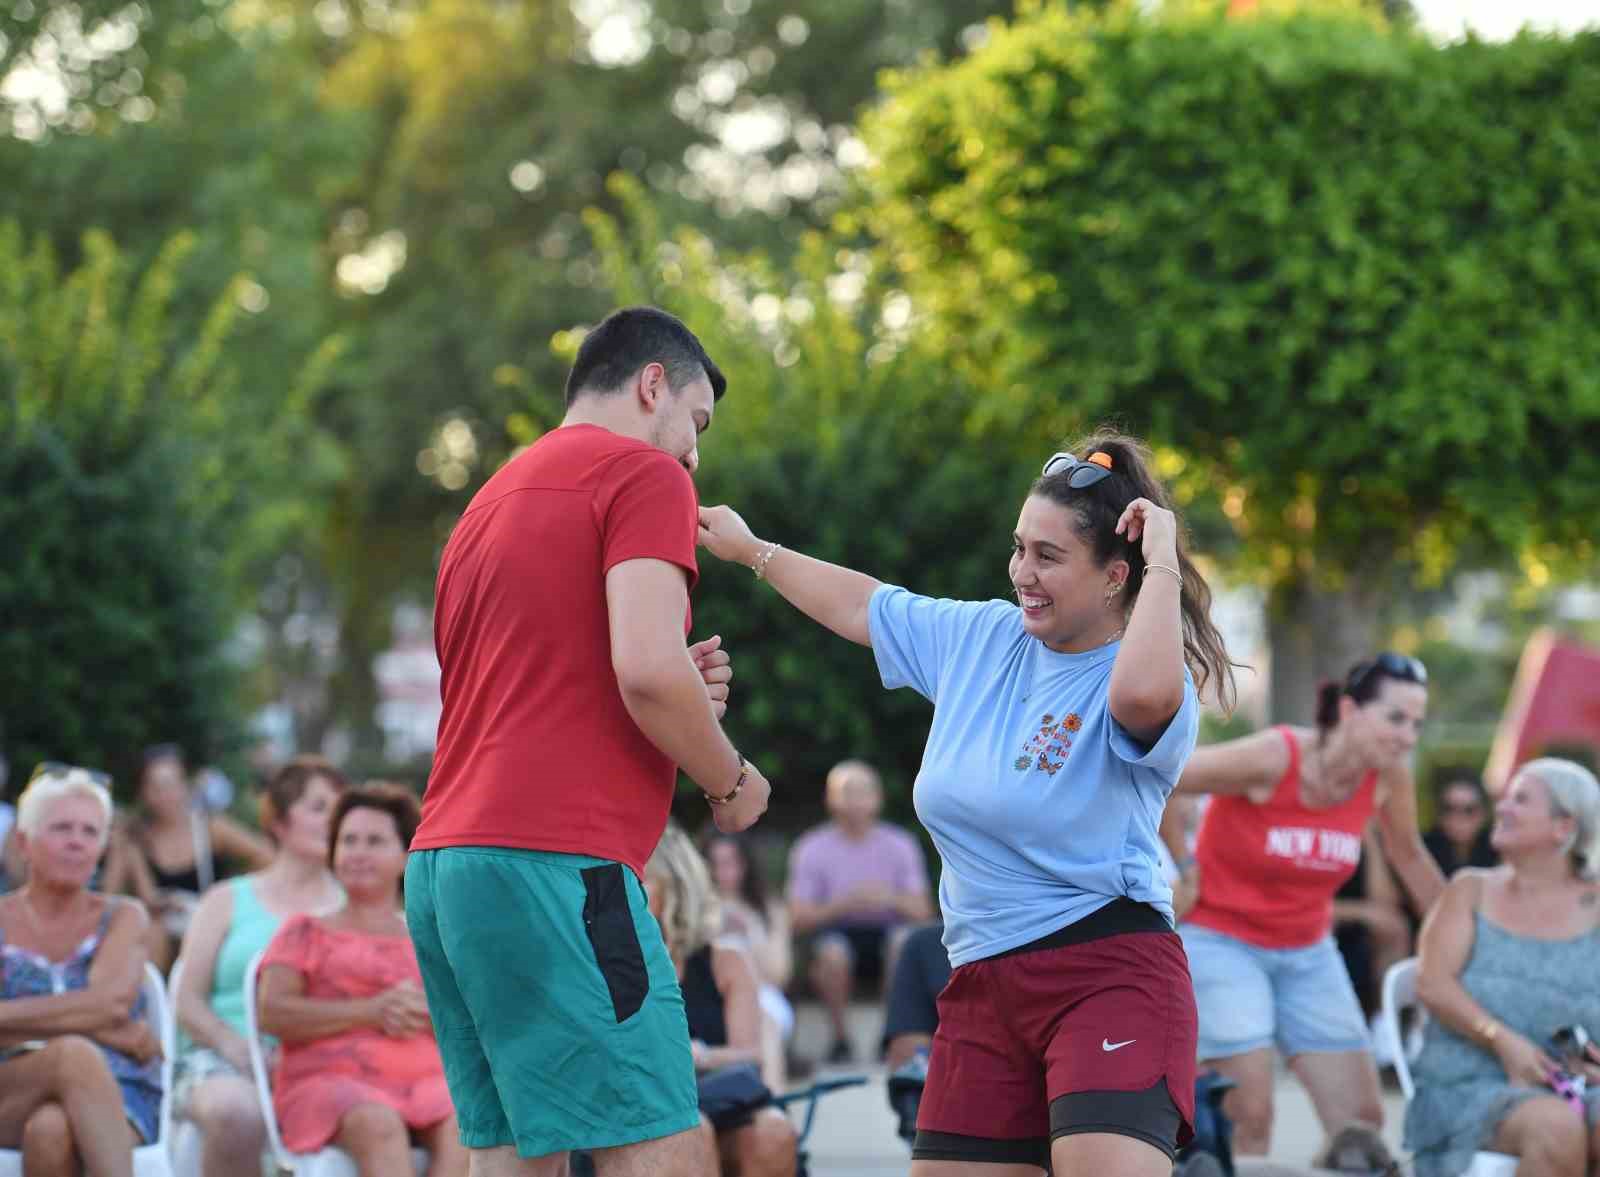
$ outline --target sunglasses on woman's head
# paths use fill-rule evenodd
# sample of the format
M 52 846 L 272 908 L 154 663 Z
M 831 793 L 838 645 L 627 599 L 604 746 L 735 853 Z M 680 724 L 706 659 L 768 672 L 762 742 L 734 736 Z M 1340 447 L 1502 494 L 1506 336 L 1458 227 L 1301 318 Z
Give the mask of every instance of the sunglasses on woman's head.
M 1047 478 L 1065 475 L 1069 486 L 1074 489 L 1083 489 L 1094 485 L 1110 475 L 1112 464 L 1110 456 L 1102 451 L 1096 451 L 1080 462 L 1073 454 L 1064 451 L 1055 453 L 1042 467 L 1042 476 Z
M 1356 694 L 1373 675 L 1379 673 L 1391 678 L 1424 686 L 1429 682 L 1425 665 L 1416 658 L 1386 650 L 1369 661 L 1358 664 L 1350 673 L 1344 689 L 1346 694 Z
M 29 784 L 48 776 L 69 776 L 80 773 L 92 783 L 109 789 L 112 783 L 112 777 L 105 772 L 63 762 L 53 761 L 43 761 L 38 763 L 30 777 Z

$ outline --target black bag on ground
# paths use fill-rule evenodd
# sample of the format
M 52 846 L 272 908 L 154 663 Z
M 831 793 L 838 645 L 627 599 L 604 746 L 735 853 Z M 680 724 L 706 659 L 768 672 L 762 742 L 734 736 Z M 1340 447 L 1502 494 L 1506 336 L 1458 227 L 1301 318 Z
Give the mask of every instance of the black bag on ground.
M 697 1078 L 699 1108 L 718 1132 L 739 1127 L 749 1122 L 756 1111 L 771 1105 L 774 1096 L 761 1079 L 758 1067 L 752 1063 L 740 1063 L 705 1073 Z

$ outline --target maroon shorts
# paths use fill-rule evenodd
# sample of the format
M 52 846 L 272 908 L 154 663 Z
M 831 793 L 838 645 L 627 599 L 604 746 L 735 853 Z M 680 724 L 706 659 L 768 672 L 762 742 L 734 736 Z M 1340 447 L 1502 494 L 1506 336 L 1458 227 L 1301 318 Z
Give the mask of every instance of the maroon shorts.
M 1197 1017 L 1192 984 L 1180 938 L 1156 909 L 1120 898 L 1085 919 L 1024 947 L 957 967 L 938 999 L 939 1024 L 933 1043 L 913 1155 L 919 1159 L 1047 1164 L 1051 1139 L 1086 1131 L 1113 1133 L 1141 1138 L 1171 1155 L 1192 1137 L 1196 1072 Z

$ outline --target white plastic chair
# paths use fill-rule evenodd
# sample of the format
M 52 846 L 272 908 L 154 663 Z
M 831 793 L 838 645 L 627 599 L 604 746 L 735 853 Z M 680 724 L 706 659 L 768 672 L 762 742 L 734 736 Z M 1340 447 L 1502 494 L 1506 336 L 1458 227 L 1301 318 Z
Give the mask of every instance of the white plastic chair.
M 162 1108 L 161 1139 L 167 1143 L 171 1171 L 174 1177 L 199 1177 L 201 1170 L 202 1137 L 199 1128 L 193 1121 L 185 1119 L 174 1121 L 174 1072 L 179 1050 L 179 1030 L 177 1008 L 179 988 L 184 969 L 184 959 L 179 955 L 169 971 L 167 982 L 170 1008 L 162 1037 L 164 1098 Z
M 1389 968 L 1383 980 L 1381 1017 L 1392 1042 L 1397 1044 L 1394 1066 L 1405 1100 L 1409 1103 L 1414 1093 L 1414 1084 L 1410 1070 L 1411 1055 L 1401 1031 L 1403 1011 L 1411 1008 L 1423 1013 L 1416 994 L 1418 966 L 1418 958 L 1412 957 L 1395 963 Z M 1518 1157 L 1487 1151 L 1478 1151 L 1462 1177 L 1514 1177 L 1518 1163 Z M 1417 1035 L 1413 1040 L 1420 1046 L 1421 1036 Z
M 255 1087 L 266 1127 L 269 1145 L 277 1172 L 295 1177 L 359 1177 L 355 1162 L 344 1150 L 331 1146 L 309 1154 L 293 1154 L 284 1147 L 279 1131 L 258 1023 L 257 988 L 258 974 L 266 951 L 257 953 L 248 964 L 244 980 L 247 1039 Z M 425 1177 L 429 1162 L 427 1150 L 415 1147 L 410 1151 L 415 1177 Z
M 158 1137 L 156 1141 L 135 1148 L 133 1155 L 135 1177 L 172 1177 L 166 1144 L 167 1132 L 170 1122 L 170 1059 L 165 1059 L 162 1067 L 163 1093 L 158 1121 Z M 147 1015 L 164 1047 L 171 1030 L 172 1012 L 169 1006 L 165 984 L 159 971 L 147 962 L 141 988 L 145 998 Z M 0 1150 L 0 1177 L 24 1177 L 21 1152 L 12 1150 Z

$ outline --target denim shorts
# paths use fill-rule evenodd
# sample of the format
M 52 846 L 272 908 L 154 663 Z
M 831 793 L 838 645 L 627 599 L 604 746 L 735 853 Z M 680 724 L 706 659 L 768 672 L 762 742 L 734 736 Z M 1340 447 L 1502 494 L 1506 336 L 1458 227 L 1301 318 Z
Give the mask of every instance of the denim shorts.
M 1306 947 L 1290 949 L 1263 949 L 1221 932 L 1191 924 L 1179 927 L 1193 980 L 1199 1016 L 1199 1059 L 1206 1060 L 1226 1058 L 1275 1045 L 1286 1058 L 1304 1053 L 1365 1051 L 1370 1049 L 1365 1018 L 1342 959 L 1331 936 Z

